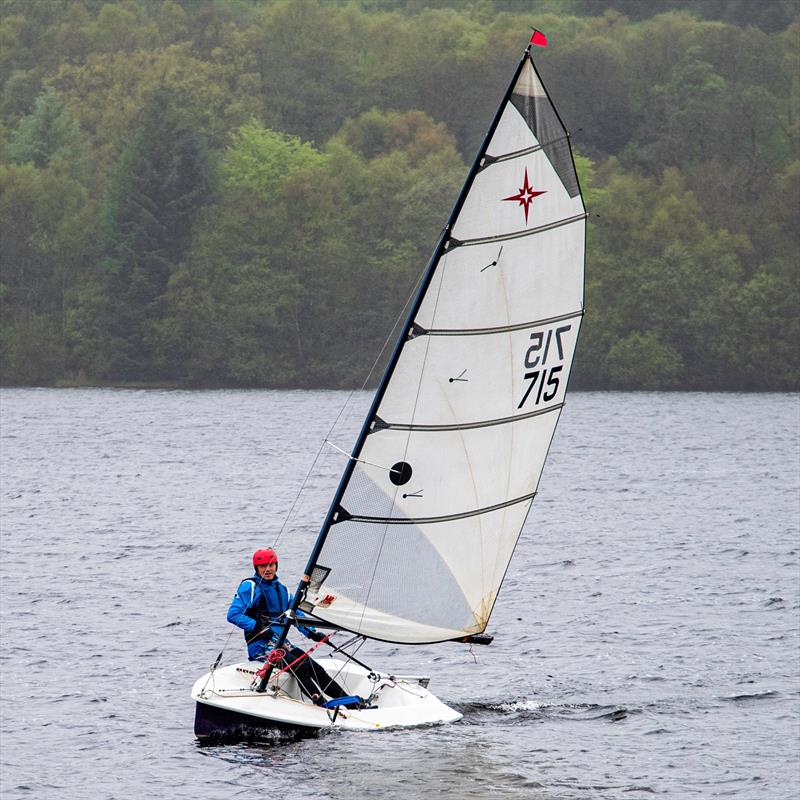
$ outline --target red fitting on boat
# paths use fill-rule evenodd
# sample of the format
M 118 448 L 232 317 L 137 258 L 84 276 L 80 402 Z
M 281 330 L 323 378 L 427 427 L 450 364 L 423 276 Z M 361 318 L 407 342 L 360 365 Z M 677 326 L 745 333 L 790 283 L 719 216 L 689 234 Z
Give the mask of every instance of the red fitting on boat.
M 325 637 L 299 656 L 293 661 L 280 670 L 280 674 L 290 669 L 307 657 L 321 645 L 328 642 L 332 634 L 332 633 L 325 636 Z

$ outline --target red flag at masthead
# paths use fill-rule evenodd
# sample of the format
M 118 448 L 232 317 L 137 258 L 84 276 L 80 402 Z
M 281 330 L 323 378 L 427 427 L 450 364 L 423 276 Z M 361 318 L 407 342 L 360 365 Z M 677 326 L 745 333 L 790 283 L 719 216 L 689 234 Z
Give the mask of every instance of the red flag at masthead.
M 545 35 L 540 31 L 534 28 L 530 41 L 531 44 L 543 47 L 547 47 L 547 39 Z

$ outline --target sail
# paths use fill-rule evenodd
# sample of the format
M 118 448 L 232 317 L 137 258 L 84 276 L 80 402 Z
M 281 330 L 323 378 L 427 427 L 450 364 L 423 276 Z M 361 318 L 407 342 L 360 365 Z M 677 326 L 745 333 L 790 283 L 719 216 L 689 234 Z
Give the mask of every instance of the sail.
M 425 274 L 422 284 L 318 541 L 309 588 L 301 608 L 324 620 L 369 637 L 399 643 L 424 643 L 459 638 L 484 631 L 534 496 L 563 403 L 583 310 L 585 214 L 568 138 L 527 51 L 499 108 Z

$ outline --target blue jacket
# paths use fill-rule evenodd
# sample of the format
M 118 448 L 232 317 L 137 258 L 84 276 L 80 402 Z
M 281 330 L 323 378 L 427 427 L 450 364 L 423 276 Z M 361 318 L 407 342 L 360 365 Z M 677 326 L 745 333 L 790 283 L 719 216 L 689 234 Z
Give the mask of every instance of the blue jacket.
M 238 587 L 227 613 L 227 621 L 243 629 L 248 650 L 248 655 L 251 660 L 262 658 L 272 649 L 273 642 L 277 639 L 283 628 L 281 614 L 289 608 L 293 598 L 277 576 L 272 581 L 261 579 L 256 572 L 253 577 L 243 580 Z M 260 628 L 256 621 L 257 615 L 265 615 L 276 621 L 263 634 L 249 641 L 250 637 Z M 306 636 L 313 632 L 312 628 L 298 626 L 298 630 Z M 289 649 L 293 646 L 287 641 L 285 647 Z

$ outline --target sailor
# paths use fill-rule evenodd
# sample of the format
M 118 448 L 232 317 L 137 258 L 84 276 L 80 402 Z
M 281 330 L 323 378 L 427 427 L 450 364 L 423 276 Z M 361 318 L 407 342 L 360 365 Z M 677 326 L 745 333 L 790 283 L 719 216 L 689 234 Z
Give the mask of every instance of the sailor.
M 278 556 L 272 548 L 256 550 L 253 556 L 254 576 L 241 581 L 227 613 L 227 621 L 243 629 L 250 660 L 267 661 L 283 628 L 283 615 L 291 605 L 292 597 L 277 576 Z M 302 690 L 315 704 L 322 705 L 327 701 L 326 695 L 333 699 L 346 697 L 347 693 L 309 656 L 286 640 L 282 646 L 285 655 L 274 662 L 277 669 L 282 669 L 296 660 L 301 659 L 290 668 Z M 297 626 L 297 630 L 315 642 L 321 642 L 325 637 L 313 628 L 304 626 Z

